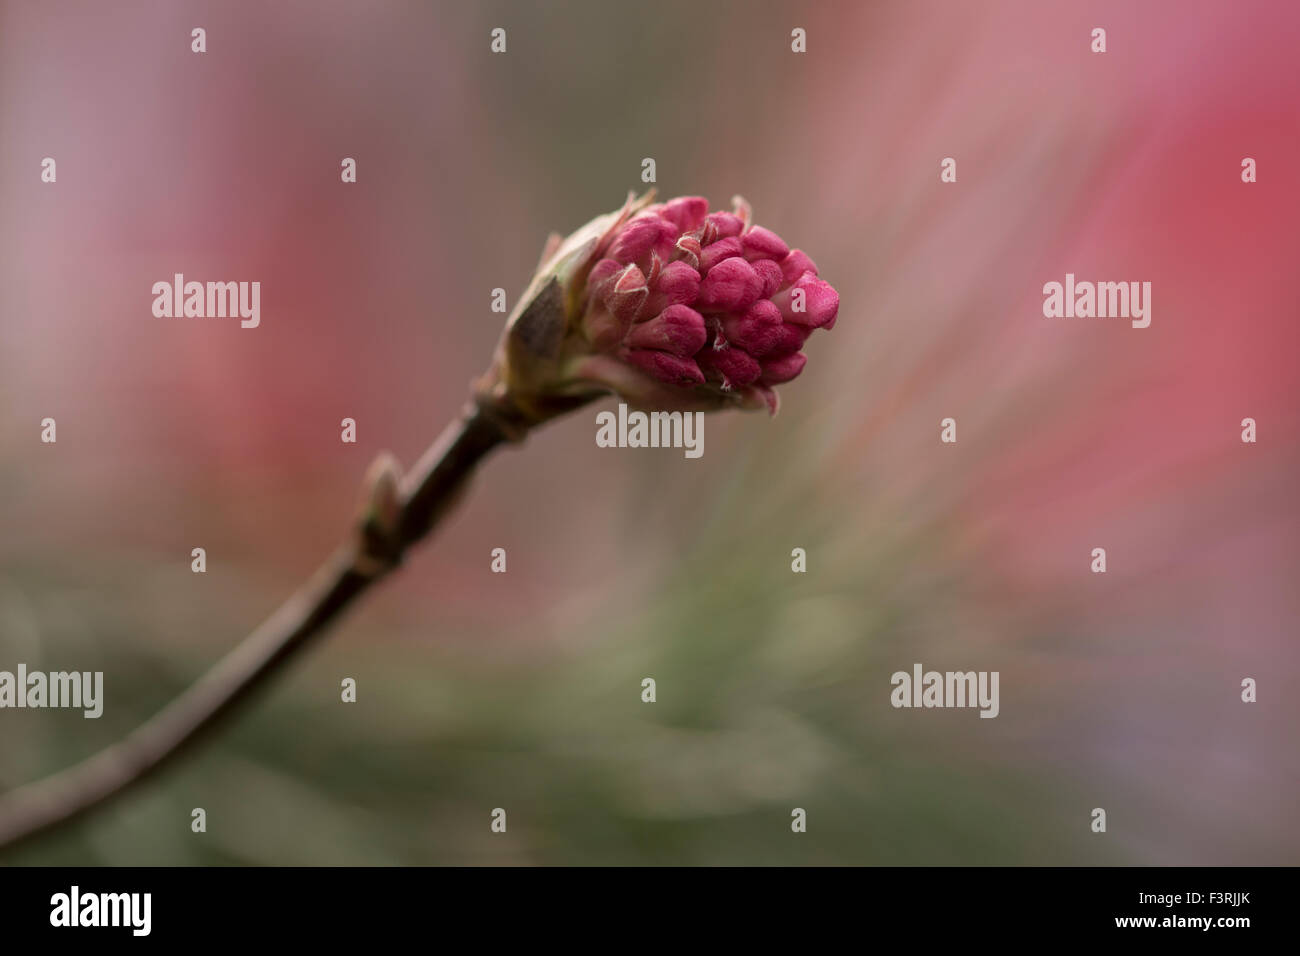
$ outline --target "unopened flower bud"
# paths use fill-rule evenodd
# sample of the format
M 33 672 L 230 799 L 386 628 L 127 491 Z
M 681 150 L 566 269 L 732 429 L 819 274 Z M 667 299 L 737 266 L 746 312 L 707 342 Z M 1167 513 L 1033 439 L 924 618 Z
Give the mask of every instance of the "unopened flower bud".
M 746 308 L 760 297 L 764 285 L 763 281 L 751 264 L 737 256 L 725 259 L 712 267 L 704 277 L 699 290 L 699 300 L 701 307 L 709 311 L 726 312 Z
M 801 350 L 812 330 L 834 326 L 839 297 L 804 251 L 793 250 L 771 230 L 753 224 L 749 205 L 737 197 L 734 212 L 709 211 L 706 199 L 686 196 L 655 205 L 649 195 L 628 202 L 620 211 L 597 219 L 553 247 L 510 319 L 492 371 L 481 383 L 481 397 L 509 410 L 526 427 L 611 389 L 632 404 L 660 409 L 765 408 L 775 413 L 778 403 L 773 387 L 798 377 L 808 359 Z
M 789 287 L 778 293 L 773 299 L 786 322 L 813 328 L 827 328 L 832 327 L 838 312 L 838 294 L 830 285 L 809 272 L 806 272 Z
M 688 359 L 704 348 L 708 335 L 703 317 L 693 309 L 681 304 L 672 304 L 654 318 L 633 327 L 627 337 L 627 346 L 636 349 L 656 349 L 669 352 Z

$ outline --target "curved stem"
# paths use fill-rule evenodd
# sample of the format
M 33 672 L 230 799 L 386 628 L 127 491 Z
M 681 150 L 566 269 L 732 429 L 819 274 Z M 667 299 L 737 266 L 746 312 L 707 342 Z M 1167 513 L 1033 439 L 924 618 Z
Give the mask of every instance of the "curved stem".
M 301 589 L 185 692 L 125 738 L 80 763 L 0 797 L 0 847 L 10 847 L 79 816 L 146 778 L 253 694 L 298 651 L 336 619 L 352 601 L 397 564 L 405 550 L 428 534 L 454 503 L 473 470 L 486 454 L 509 437 L 498 416 L 490 415 L 481 405 L 471 405 L 445 430 L 402 481 L 397 492 L 397 512 L 380 553 L 372 552 L 373 541 L 362 535 L 341 547 Z

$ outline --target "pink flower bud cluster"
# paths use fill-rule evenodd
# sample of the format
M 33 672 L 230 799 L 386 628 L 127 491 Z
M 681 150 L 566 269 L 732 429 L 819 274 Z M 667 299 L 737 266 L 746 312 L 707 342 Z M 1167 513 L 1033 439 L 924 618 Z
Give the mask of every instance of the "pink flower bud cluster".
M 737 198 L 735 212 L 709 211 L 705 198 L 684 197 L 645 207 L 601 238 L 580 299 L 582 333 L 593 352 L 610 355 L 668 385 L 731 393 L 737 390 L 776 409 L 774 387 L 798 377 L 806 362 L 802 347 L 814 329 L 834 327 L 839 303 L 837 291 L 818 277 L 816 265 L 803 251 L 790 249 L 774 232 L 751 223 L 748 205 Z

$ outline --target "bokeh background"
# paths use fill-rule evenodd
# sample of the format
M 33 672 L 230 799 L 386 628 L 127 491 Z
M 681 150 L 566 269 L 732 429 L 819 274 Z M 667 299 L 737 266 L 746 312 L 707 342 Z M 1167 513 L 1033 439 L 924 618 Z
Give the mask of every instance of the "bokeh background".
M 4 857 L 3 863 L 208 864 L 1294 864 L 1300 860 L 1297 664 L 1297 308 L 1300 7 L 1288 2 L 458 3 L 222 2 L 0 3 L 0 668 L 104 670 L 108 703 L 98 722 L 67 711 L 0 711 L 0 789 L 51 773 L 117 739 L 182 689 L 273 610 L 346 533 L 365 465 L 384 448 L 410 464 L 458 408 L 500 333 L 489 290 L 520 294 L 546 237 L 617 206 L 653 156 L 661 195 L 747 196 L 759 221 L 810 253 L 843 297 L 838 327 L 811 340 L 808 371 L 784 390 L 781 415 L 710 416 L 702 460 L 673 451 L 597 449 L 588 409 L 493 457 L 442 532 L 220 735 L 106 811 Z M 151 285 L 178 272 L 195 279 L 262 281 L 262 324 L 153 318 Z M 889 675 L 918 662 L 940 670 L 1000 670 L 1002 712 L 891 709 Z M 1153 282 L 1153 324 L 1042 318 L 1042 283 L 1078 278 Z M 957 418 L 958 444 L 939 443 L 939 420 Z M 1092 547 L 1108 549 L 1108 574 L 1089 573 Z M 939 183 L 940 159 L 957 158 L 958 183 Z M 791 548 L 808 549 L 808 574 L 790 573 Z M 358 444 L 339 442 L 341 418 L 358 420 Z M 359 182 L 340 183 L 341 158 L 357 158 Z M 1091 808 L 1107 808 L 1109 832 L 1090 833 Z M 341 678 L 358 680 L 358 703 L 339 702 Z M 489 832 L 492 808 L 508 810 L 508 834 Z M 58 420 L 58 444 L 39 442 L 44 416 Z M 493 547 L 508 549 L 508 573 L 489 572 Z M 808 833 L 790 833 L 791 808 L 807 809 Z M 39 182 L 43 157 L 57 159 L 57 185 Z M 1094 26 L 1108 30 L 1108 53 L 1089 52 Z M 1239 441 L 1245 416 L 1259 421 L 1259 443 Z M 190 833 L 192 807 L 208 811 L 208 833 Z M 1246 676 L 1259 680 L 1258 704 L 1238 699 Z M 1240 182 L 1244 156 L 1258 160 L 1258 184 Z M 495 26 L 507 28 L 507 54 L 488 51 Z M 808 53 L 790 53 L 793 27 L 807 29 Z M 208 52 L 190 53 L 192 27 L 206 28 Z M 658 703 L 640 702 L 644 676 L 658 680 Z M 190 549 L 202 546 L 209 571 L 191 573 Z

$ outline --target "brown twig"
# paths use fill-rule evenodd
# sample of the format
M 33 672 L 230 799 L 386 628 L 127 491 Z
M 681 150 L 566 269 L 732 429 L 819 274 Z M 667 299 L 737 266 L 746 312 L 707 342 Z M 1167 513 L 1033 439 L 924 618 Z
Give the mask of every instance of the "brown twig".
M 76 765 L 0 797 L 0 847 L 8 848 L 78 817 L 144 779 L 247 699 L 367 588 L 397 565 L 406 550 L 428 534 L 450 509 L 480 460 L 503 441 L 520 439 L 528 428 L 497 403 L 480 396 L 431 446 L 417 465 L 398 484 L 393 470 L 371 477 L 360 527 L 355 539 L 342 546 L 297 593 L 184 693 L 121 741 Z M 390 495 L 389 514 L 385 514 L 384 494 Z

